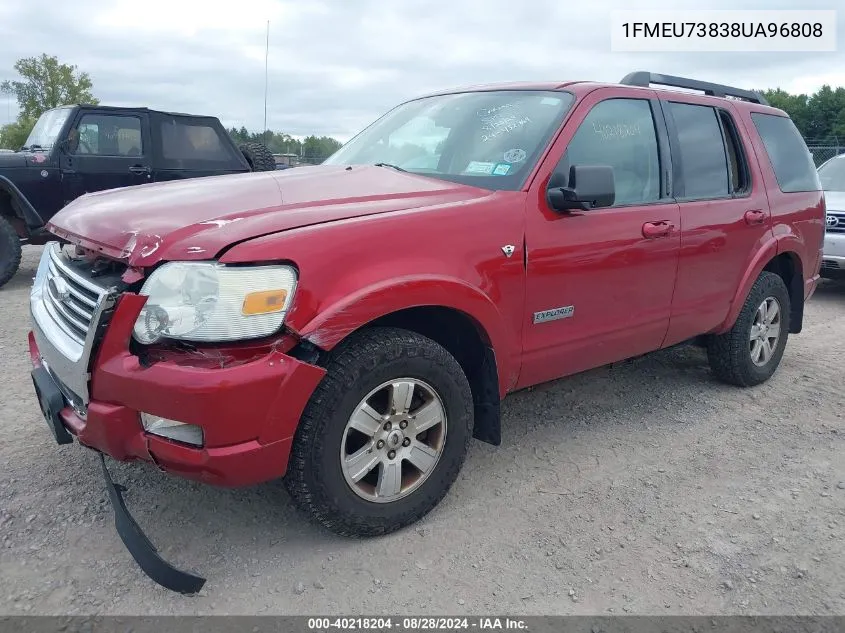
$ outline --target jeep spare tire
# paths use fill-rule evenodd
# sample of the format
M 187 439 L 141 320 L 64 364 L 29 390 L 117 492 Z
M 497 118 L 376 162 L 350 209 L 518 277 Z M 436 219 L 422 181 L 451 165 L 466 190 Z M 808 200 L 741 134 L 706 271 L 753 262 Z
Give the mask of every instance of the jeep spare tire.
M 252 171 L 272 171 L 276 169 L 275 160 L 269 148 L 260 143 L 244 143 L 239 146 L 239 148 L 249 164 Z
M 16 273 L 20 264 L 22 254 L 20 238 L 11 223 L 5 218 L 0 215 L 0 288 L 9 281 Z

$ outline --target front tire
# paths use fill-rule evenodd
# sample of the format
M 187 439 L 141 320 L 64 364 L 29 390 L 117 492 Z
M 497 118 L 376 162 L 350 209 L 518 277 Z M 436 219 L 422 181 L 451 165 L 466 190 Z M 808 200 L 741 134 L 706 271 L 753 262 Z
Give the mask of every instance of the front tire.
M 20 238 L 11 223 L 5 218 L 0 215 L 0 287 L 6 284 L 16 273 L 20 265 L 22 254 L 22 250 Z
M 465 458 L 472 434 L 473 404 L 470 386 L 459 364 L 447 350 L 429 338 L 410 331 L 393 328 L 372 328 L 354 335 L 333 353 L 324 378 L 312 396 L 297 429 L 285 483 L 296 504 L 327 528 L 341 535 L 370 536 L 390 533 L 420 519 L 438 504 L 455 480 Z
M 708 360 L 715 376 L 725 382 L 744 387 L 757 385 L 769 379 L 778 367 L 784 352 L 789 332 L 791 308 L 789 293 L 783 279 L 774 273 L 763 271 L 755 282 L 732 329 L 724 334 L 711 337 L 708 343 Z

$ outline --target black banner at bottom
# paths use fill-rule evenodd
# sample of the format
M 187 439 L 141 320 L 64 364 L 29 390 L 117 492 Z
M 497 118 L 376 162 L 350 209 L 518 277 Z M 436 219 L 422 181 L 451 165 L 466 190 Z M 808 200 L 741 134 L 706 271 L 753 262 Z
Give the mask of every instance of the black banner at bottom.
M 234 631 L 245 631 L 249 633 L 365 632 L 370 631 L 430 633 L 448 631 L 507 631 L 527 633 L 845 633 L 845 616 L 527 616 L 470 616 L 0 616 L 0 633 L 230 633 Z

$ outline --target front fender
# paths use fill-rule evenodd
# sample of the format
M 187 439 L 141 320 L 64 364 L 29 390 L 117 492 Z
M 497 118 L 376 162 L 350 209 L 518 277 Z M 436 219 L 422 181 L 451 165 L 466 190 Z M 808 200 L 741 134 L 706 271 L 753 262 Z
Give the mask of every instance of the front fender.
M 480 290 L 461 280 L 446 276 L 422 275 L 407 275 L 372 284 L 360 289 L 327 307 L 298 330 L 298 334 L 321 349 L 330 350 L 355 330 L 379 318 L 408 308 L 434 306 L 454 309 L 463 313 L 475 321 L 486 341 L 495 350 L 501 394 L 509 390 L 508 378 L 513 372 L 514 349 L 507 337 L 503 318 L 493 301 Z
M 6 176 L 0 175 L 0 190 L 5 191 L 9 195 L 13 202 L 13 210 L 17 211 L 16 216 L 24 220 L 29 229 L 35 229 L 43 226 L 43 220 L 32 205 L 21 192 L 15 184 Z

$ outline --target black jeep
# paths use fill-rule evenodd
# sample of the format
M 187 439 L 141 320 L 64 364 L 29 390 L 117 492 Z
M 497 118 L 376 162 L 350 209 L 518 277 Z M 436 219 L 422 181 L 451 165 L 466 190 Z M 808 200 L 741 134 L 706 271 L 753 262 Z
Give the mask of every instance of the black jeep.
M 242 172 L 275 170 L 274 157 L 264 145 L 253 143 L 236 146 L 217 118 L 155 111 L 144 108 L 128 108 L 78 105 L 57 107 L 42 114 L 20 151 L 0 154 L 0 287 L 13 277 L 20 263 L 22 243 L 39 244 L 55 238 L 45 231 L 44 226 L 63 206 L 84 193 L 154 182 Z

